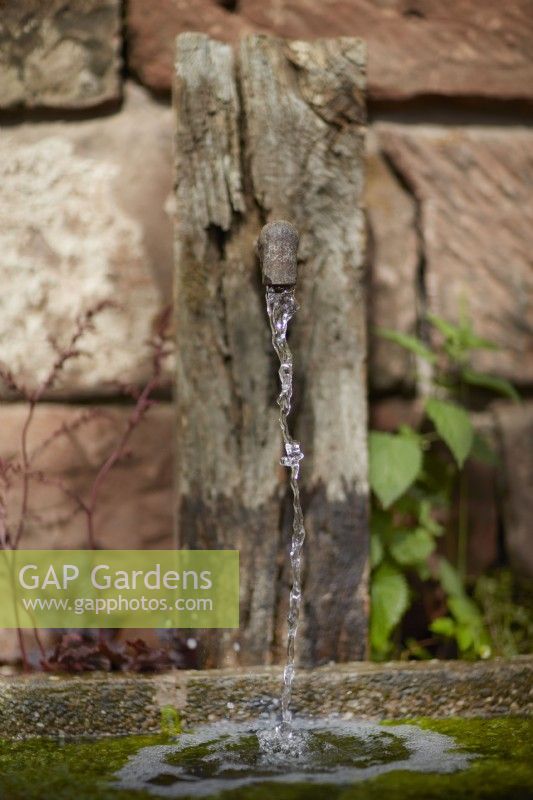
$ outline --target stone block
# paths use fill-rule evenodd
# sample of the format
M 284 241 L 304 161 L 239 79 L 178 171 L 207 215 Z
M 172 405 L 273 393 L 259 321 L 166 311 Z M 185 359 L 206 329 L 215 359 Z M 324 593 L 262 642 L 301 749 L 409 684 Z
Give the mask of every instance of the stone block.
M 533 272 L 531 265 L 533 210 L 530 198 L 533 175 L 533 133 L 523 128 L 466 128 L 416 127 L 380 123 L 378 127 L 380 145 L 418 204 L 419 233 L 423 255 L 428 309 L 451 322 L 457 322 L 465 312 L 472 320 L 477 334 L 493 341 L 500 349 L 476 351 L 473 365 L 477 369 L 504 377 L 518 384 L 531 384 L 533 376 Z
M 128 422 L 132 406 L 103 405 L 87 407 L 54 403 L 38 404 L 30 430 L 29 453 L 39 450 L 32 462 L 32 471 L 43 473 L 46 483 L 37 478 L 30 483 L 29 506 L 30 512 L 20 546 L 24 549 L 59 548 L 84 548 L 88 546 L 86 519 L 82 512 L 73 514 L 76 506 L 66 494 L 76 495 L 86 501 L 99 468 L 112 451 Z M 172 443 L 174 422 L 172 403 L 160 403 L 149 410 L 144 420 L 133 433 L 125 454 L 103 483 L 96 503 L 95 528 L 97 542 L 106 549 L 167 549 L 173 547 Z M 21 403 L 4 403 L 0 408 L 0 426 L 2 434 L 0 457 L 7 460 L 20 454 L 20 438 L 28 407 Z M 8 524 L 17 525 L 20 505 L 20 481 L 15 479 L 8 503 Z
M 378 3 L 365 0 L 324 0 L 312 3 L 307 0 L 280 0 L 273 4 L 260 0 L 242 0 L 238 3 L 226 3 L 215 0 L 196 0 L 193 4 L 182 0 L 130 0 L 127 11 L 128 59 L 130 69 L 147 85 L 154 89 L 169 91 L 174 57 L 174 38 L 179 33 L 189 31 L 204 32 L 217 39 L 232 42 L 251 32 L 267 33 L 293 39 L 312 39 L 323 37 L 356 36 L 366 40 L 369 52 L 369 99 L 396 101 L 427 96 L 447 96 L 531 100 L 533 96 L 533 18 L 530 0 L 512 0 L 504 5 L 495 0 L 480 3 L 475 0 L 452 0 L 444 6 L 434 0 L 390 0 Z
M 121 91 L 120 67 L 121 33 L 121 0 L 8 0 L 0 5 L 0 107 L 16 106 L 66 108 L 88 108 L 118 99 Z
M 57 396 L 75 397 L 116 393 L 116 383 L 142 383 L 150 372 L 150 353 L 146 343 L 160 309 L 168 303 L 172 265 L 172 225 L 166 204 L 171 192 L 172 112 L 149 99 L 143 89 L 130 85 L 124 110 L 111 116 L 82 122 L 28 124 L 0 130 L 0 220 L 0 281 L 3 287 L 0 299 L 0 360 L 31 390 L 43 380 L 56 356 L 52 339 L 61 346 L 69 340 L 79 315 L 103 301 L 116 304 L 97 317 L 94 330 L 79 343 L 84 354 L 69 362 L 52 392 Z
M 502 451 L 502 464 L 503 510 L 506 554 L 513 569 L 520 575 L 533 579 L 533 402 L 520 405 L 499 404 L 494 410 Z
M 379 327 L 416 335 L 418 298 L 417 289 L 419 258 L 416 224 L 416 202 L 401 185 L 379 150 L 375 135 L 370 135 L 368 141 L 364 200 L 366 206 L 369 232 L 367 254 L 370 277 L 367 296 L 369 319 L 369 376 L 371 389 L 381 391 L 414 383 L 414 357 L 399 346 L 379 337 Z

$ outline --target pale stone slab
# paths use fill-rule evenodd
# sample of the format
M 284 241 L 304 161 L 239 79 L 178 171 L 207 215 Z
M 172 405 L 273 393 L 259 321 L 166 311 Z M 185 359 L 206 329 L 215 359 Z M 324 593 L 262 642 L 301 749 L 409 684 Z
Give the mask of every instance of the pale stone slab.
M 8 0 L 0 4 L 0 107 L 23 105 L 62 108 L 86 108 L 119 98 L 121 90 L 120 66 L 121 32 L 121 0 Z
M 29 124 L 0 131 L 0 284 L 0 359 L 28 388 L 35 388 L 48 372 L 55 356 L 50 337 L 63 346 L 72 334 L 77 316 L 105 300 L 116 304 L 97 317 L 94 330 L 79 343 L 85 354 L 69 363 L 53 391 L 60 396 L 102 395 L 116 392 L 116 381 L 139 384 L 150 372 L 148 341 L 154 319 L 168 300 L 172 253 L 170 217 L 165 207 L 171 192 L 171 112 L 149 99 L 143 90 L 131 85 L 123 112 L 90 122 Z

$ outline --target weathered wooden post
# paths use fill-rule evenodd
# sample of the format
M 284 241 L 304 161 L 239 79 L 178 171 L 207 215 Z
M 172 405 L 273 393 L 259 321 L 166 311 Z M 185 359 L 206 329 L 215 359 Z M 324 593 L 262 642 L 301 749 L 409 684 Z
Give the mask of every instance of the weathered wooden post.
M 202 660 L 205 666 L 268 664 L 284 659 L 288 589 L 287 550 L 291 522 L 287 475 L 279 465 L 280 439 L 276 408 L 277 378 L 255 249 L 262 224 L 274 219 L 289 219 L 300 231 L 298 304 L 291 341 L 296 367 L 296 394 L 291 426 L 304 451 L 301 479 L 306 525 L 303 619 L 298 647 L 301 663 L 310 664 L 357 659 L 365 655 L 368 607 L 367 590 L 368 541 L 367 512 L 365 325 L 363 286 L 364 229 L 361 199 L 365 121 L 365 53 L 362 41 L 346 38 L 303 42 L 256 36 L 243 40 L 238 52 L 203 35 L 188 33 L 178 37 L 175 86 L 177 227 L 176 232 L 177 405 L 178 411 L 177 472 L 178 545 L 193 548 L 237 548 L 241 554 L 241 630 L 202 633 Z

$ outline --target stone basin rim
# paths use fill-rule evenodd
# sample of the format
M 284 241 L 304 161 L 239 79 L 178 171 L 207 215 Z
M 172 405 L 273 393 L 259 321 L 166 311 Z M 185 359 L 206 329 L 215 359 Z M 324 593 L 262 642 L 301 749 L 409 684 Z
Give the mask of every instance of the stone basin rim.
M 196 671 L 175 671 L 151 675 L 132 673 L 93 673 L 81 675 L 43 674 L 0 676 L 0 729 L 4 738 L 21 739 L 42 736 L 66 738 L 87 737 L 91 738 L 156 733 L 160 731 L 163 709 L 174 708 L 183 725 L 190 726 L 223 719 L 243 721 L 275 713 L 280 686 L 281 666 Z M 509 660 L 497 659 L 481 662 L 434 661 L 430 662 L 391 662 L 379 664 L 360 662 L 298 670 L 294 698 L 295 713 L 308 716 L 339 715 L 347 719 L 406 719 L 427 716 L 441 718 L 449 716 L 484 717 L 533 715 L 533 656 L 519 656 Z

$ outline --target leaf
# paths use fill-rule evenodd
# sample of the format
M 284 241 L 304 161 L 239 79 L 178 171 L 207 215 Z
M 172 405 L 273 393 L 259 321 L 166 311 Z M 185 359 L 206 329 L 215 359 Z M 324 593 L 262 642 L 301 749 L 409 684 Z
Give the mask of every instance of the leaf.
M 377 536 L 385 546 L 390 536 L 395 533 L 395 528 L 391 512 L 385 511 L 376 505 L 372 509 L 370 525 L 372 534 Z
M 474 643 L 474 636 L 473 632 L 471 628 L 468 624 L 458 624 L 456 631 L 456 640 L 459 648 L 462 653 L 466 652 Z
M 459 335 L 459 327 L 452 324 L 440 317 L 434 314 L 429 312 L 426 317 L 432 325 L 447 339 L 457 339 Z
M 462 408 L 452 403 L 435 398 L 429 398 L 426 403 L 426 412 L 439 434 L 451 451 L 460 469 L 471 450 L 474 432 L 468 413 Z
M 504 396 L 516 402 L 520 402 L 520 397 L 518 393 L 510 382 L 502 378 L 475 371 L 469 368 L 464 368 L 461 373 L 464 381 L 468 384 L 488 389 Z
M 369 437 L 369 473 L 370 485 L 384 507 L 387 508 L 405 492 L 415 480 L 420 470 L 422 463 L 422 449 L 420 443 L 413 438 L 395 434 L 372 431 Z
M 424 582 L 429 580 L 433 577 L 432 572 L 427 564 L 428 563 L 420 563 L 415 566 L 416 572 L 419 578 Z
M 466 593 L 456 569 L 445 559 L 441 558 L 439 562 L 439 577 L 443 588 L 448 596 L 447 601 L 448 607 L 453 619 L 448 622 L 442 622 L 450 617 L 435 619 L 430 627 L 433 632 L 454 637 L 461 652 L 466 654 L 469 650 L 470 655 L 475 655 L 481 658 L 489 658 L 492 652 L 490 637 L 487 632 L 481 612 L 477 605 Z
M 458 572 L 446 559 L 441 557 L 439 561 L 438 574 L 440 582 L 446 594 L 450 596 L 464 596 L 464 590 L 462 582 Z
M 456 626 L 454 620 L 449 617 L 440 617 L 433 620 L 429 626 L 430 630 L 434 633 L 440 635 L 453 638 L 455 636 Z
M 372 568 L 375 568 L 380 564 L 383 559 L 384 551 L 383 545 L 381 539 L 378 534 L 372 532 L 370 538 L 370 562 Z
M 413 439 L 422 446 L 425 442 L 425 438 L 423 434 L 421 434 L 410 426 L 411 425 L 403 424 L 398 427 L 398 434 L 404 437 L 409 439 Z
M 461 330 L 463 346 L 469 350 L 480 349 L 492 351 L 496 351 L 501 349 L 497 344 L 492 341 L 474 334 L 472 330 L 470 328 Z
M 485 626 L 481 612 L 476 603 L 465 594 L 447 598 L 449 609 L 456 621 L 456 638 L 459 649 L 463 653 L 470 651 L 480 658 L 488 658 L 491 654 L 491 641 Z
M 400 564 L 404 566 L 411 566 L 425 561 L 435 548 L 435 543 L 433 538 L 429 532 L 421 527 L 414 530 L 398 533 L 394 538 L 393 542 L 390 547 L 390 552 L 394 559 Z
M 428 313 L 427 317 L 430 322 L 443 336 L 447 341 L 453 344 L 457 351 L 464 351 L 477 349 L 496 350 L 500 349 L 494 342 L 475 334 L 468 319 L 463 319 L 459 325 L 455 325 L 432 313 Z
M 497 454 L 488 441 L 486 437 L 475 431 L 473 443 L 470 455 L 472 458 L 483 464 L 494 466 L 498 464 L 498 458 Z
M 371 611 L 370 634 L 372 647 L 378 655 L 385 655 L 390 647 L 389 636 L 402 618 L 409 605 L 409 591 L 407 582 L 401 571 L 393 565 L 384 561 L 373 574 L 371 584 Z
M 427 498 L 420 501 L 419 512 L 419 520 L 420 526 L 424 528 L 434 536 L 441 536 L 445 528 L 432 517 L 432 507 L 430 502 Z
M 410 657 L 422 660 L 431 660 L 433 657 L 429 651 L 413 638 L 408 638 L 406 641 L 406 645 L 408 653 Z
M 448 599 L 448 606 L 452 614 L 459 624 L 482 624 L 481 616 L 479 610 L 474 602 L 467 596 L 454 595 Z
M 378 335 L 382 338 L 395 343 L 418 356 L 431 363 L 436 362 L 436 356 L 419 338 L 403 333 L 387 329 L 378 329 Z

